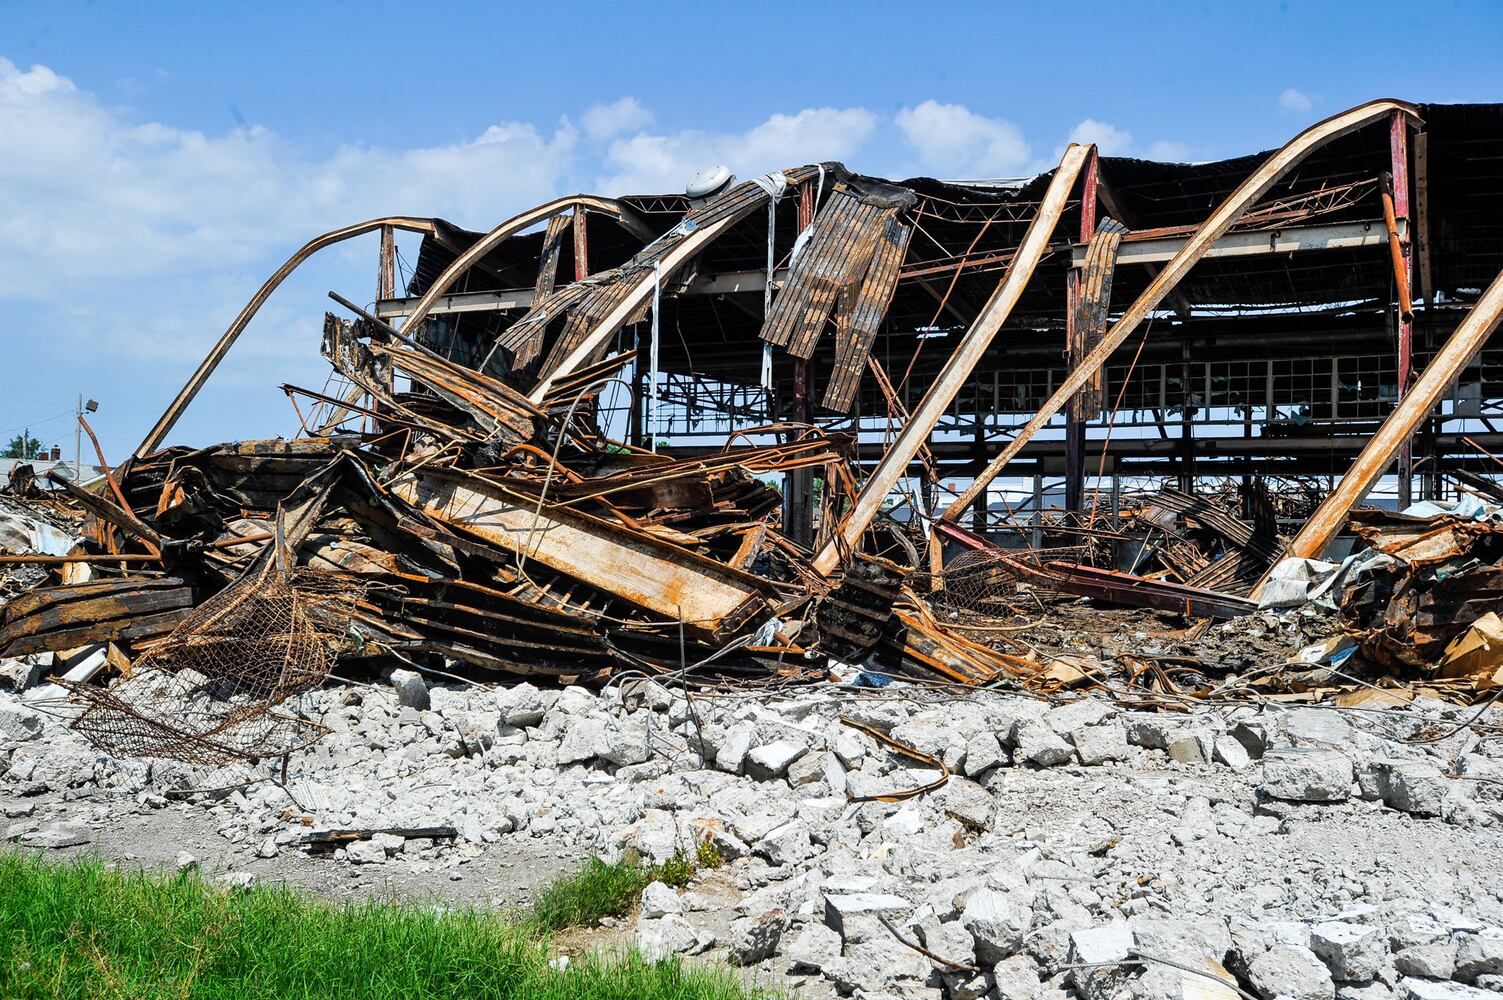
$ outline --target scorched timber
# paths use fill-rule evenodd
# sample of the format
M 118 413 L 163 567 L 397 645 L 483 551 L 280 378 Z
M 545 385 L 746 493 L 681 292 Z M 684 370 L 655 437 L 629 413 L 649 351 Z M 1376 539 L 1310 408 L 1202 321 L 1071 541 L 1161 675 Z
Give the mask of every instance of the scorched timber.
M 436 471 L 407 476 L 393 485 L 394 494 L 458 530 L 497 545 L 665 618 L 683 621 L 690 629 L 719 636 L 734 636 L 741 625 L 768 611 L 777 594 L 770 583 L 673 545 L 577 511 L 551 506 L 491 484 L 450 478 Z

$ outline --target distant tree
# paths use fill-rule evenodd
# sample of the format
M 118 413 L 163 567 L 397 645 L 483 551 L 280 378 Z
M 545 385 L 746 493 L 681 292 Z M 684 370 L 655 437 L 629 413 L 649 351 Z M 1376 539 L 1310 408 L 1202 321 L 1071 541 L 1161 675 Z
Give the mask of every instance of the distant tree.
M 41 448 L 41 440 L 27 436 L 23 440 L 23 435 L 15 435 L 9 441 L 0 457 L 24 459 L 34 457 Z

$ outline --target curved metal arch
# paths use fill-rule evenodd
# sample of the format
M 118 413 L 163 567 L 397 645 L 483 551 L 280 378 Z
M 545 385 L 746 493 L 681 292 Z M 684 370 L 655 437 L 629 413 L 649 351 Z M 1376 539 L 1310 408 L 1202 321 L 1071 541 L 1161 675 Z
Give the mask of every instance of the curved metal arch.
M 1001 282 L 981 311 L 863 487 L 852 508 L 817 555 L 813 563 L 816 572 L 828 577 L 841 563 L 846 553 L 853 551 L 879 511 L 885 498 L 901 477 L 963 385 L 1010 314 L 1047 251 L 1049 241 L 1068 202 L 1069 195 L 1095 146 L 1071 144 L 1066 150 Z
M 572 209 L 581 208 L 614 218 L 624 226 L 648 241 L 653 237 L 650 233 L 643 234 L 639 224 L 618 201 L 595 196 L 576 194 L 551 201 L 526 211 L 496 226 L 460 255 L 438 276 L 420 298 L 402 327 L 403 332 L 416 330 L 418 324 L 422 323 L 438 299 L 448 291 L 461 275 L 502 242 L 528 228 Z
M 1341 112 L 1307 128 L 1260 165 L 1226 198 L 1187 241 L 1095 347 L 1062 381 L 1056 391 L 971 484 L 941 515 L 943 520 L 955 521 L 1028 441 L 1068 402 L 1215 243 L 1270 188 L 1314 150 L 1335 139 L 1395 112 L 1419 119 L 1415 104 L 1382 98 Z
M 270 294 L 305 260 L 328 246 L 387 227 L 413 232 L 432 233 L 435 227 L 433 218 L 390 216 L 373 219 L 324 233 L 307 242 L 288 259 L 258 290 L 214 346 L 134 452 L 134 457 L 143 457 L 157 449 Z

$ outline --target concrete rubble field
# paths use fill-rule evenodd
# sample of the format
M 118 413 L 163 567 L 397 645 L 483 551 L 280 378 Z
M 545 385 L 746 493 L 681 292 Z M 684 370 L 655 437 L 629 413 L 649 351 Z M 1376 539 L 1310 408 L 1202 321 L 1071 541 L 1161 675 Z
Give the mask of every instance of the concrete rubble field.
M 834 162 L 801 166 L 688 194 L 553 200 L 480 234 L 438 220 L 390 216 L 317 237 L 239 315 L 139 448 L 85 485 L 18 463 L 0 488 L 0 805 L 8 850 L 200 872 L 229 889 L 286 882 L 334 900 L 387 896 L 515 912 L 594 859 L 642 866 L 626 910 L 549 939 L 565 955 L 630 948 L 647 960 L 728 965 L 752 986 L 810 998 L 1464 1000 L 1503 993 L 1503 492 L 1492 437 L 1436 433 L 1438 405 L 1503 318 L 1503 284 L 1447 262 L 1477 238 L 1428 187 L 1463 183 L 1449 174 L 1503 107 L 1370 102 L 1311 126 L 1280 149 L 1220 164 L 1146 164 L 1070 144 L 1057 169 L 1016 186 L 866 178 Z M 1176 476 L 1084 472 L 1085 425 L 1102 426 L 1108 364 L 1144 320 L 1193 326 L 1196 307 L 1366 304 L 1363 281 L 1383 296 L 1367 317 L 1404 357 L 1397 390 L 1333 367 L 1319 387 L 1360 396 L 1361 427 L 1346 426 L 1338 450 L 1315 442 L 1272 401 L 1258 435 L 1289 452 L 1215 475 L 1179 452 Z M 292 439 L 167 446 L 167 435 L 275 285 L 305 258 L 347 237 L 381 233 L 381 288 L 373 311 L 334 294 L 321 345 L 338 390 L 284 388 L 306 433 Z M 1008 406 L 996 359 L 1041 330 L 1064 334 L 1069 372 L 1029 391 L 1007 441 L 990 441 L 979 408 L 973 452 L 939 425 L 962 404 Z M 1016 456 L 1040 471 L 1064 447 L 1065 505 L 1046 510 L 1041 472 L 1032 511 L 987 499 Z M 659 326 L 719 331 L 706 355 L 728 397 L 701 391 Z M 884 339 L 947 304 L 961 322 L 910 361 Z M 419 265 L 399 297 L 391 263 L 397 230 L 423 234 Z M 1447 221 L 1411 299 L 1411 228 Z M 692 437 L 704 412 L 732 419 L 711 447 Z M 1398 470 L 1395 503 L 1361 505 L 1390 467 Z M 1409 372 L 1416 312 L 1435 352 Z M 659 406 L 694 416 L 676 444 Z M 1412 183 L 1407 142 L 1435 159 Z M 1064 408 L 1064 438 L 1037 435 Z

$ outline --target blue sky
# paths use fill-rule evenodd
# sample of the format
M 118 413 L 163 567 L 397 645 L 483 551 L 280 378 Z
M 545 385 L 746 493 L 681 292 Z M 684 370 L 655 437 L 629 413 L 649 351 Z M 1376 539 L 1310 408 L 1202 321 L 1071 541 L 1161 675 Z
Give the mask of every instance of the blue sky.
M 0 1 L 0 439 L 30 422 L 45 442 L 72 445 L 71 400 L 79 390 L 101 401 L 95 424 L 113 462 L 127 453 L 261 280 L 307 237 L 376 214 L 438 215 L 478 230 L 560 192 L 676 190 L 702 165 L 725 161 L 744 176 L 824 156 L 871 174 L 1008 177 L 1044 169 L 1068 139 L 1094 139 L 1106 152 L 1199 160 L 1276 146 L 1311 121 L 1379 95 L 1422 101 L 1503 100 L 1503 9 L 1494 3 L 1200 3 L 697 5 L 681 4 L 76 4 Z M 356 241 L 307 265 L 270 302 L 173 436 L 191 444 L 294 432 L 296 419 L 276 386 L 285 380 L 319 388 L 327 371 L 316 350 L 328 288 L 365 302 L 375 293 L 375 240 Z

